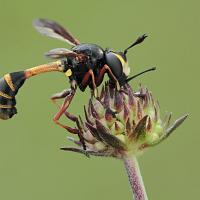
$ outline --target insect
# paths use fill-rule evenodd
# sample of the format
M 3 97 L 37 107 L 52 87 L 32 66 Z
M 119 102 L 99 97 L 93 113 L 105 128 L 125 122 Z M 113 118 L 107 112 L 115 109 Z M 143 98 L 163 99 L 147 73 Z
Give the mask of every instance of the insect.
M 64 98 L 63 106 L 59 106 L 59 110 L 53 119 L 55 123 L 71 132 L 75 131 L 64 125 L 59 122 L 60 117 L 64 114 L 69 118 L 77 122 L 76 118 L 67 112 L 67 110 L 76 92 L 77 87 L 82 91 L 84 91 L 88 85 L 96 98 L 98 96 L 97 87 L 102 83 L 105 73 L 108 73 L 110 84 L 114 84 L 118 90 L 125 84 L 137 76 L 144 73 L 156 69 L 152 68 L 144 71 L 132 77 L 128 78 L 130 71 L 126 55 L 129 49 L 136 45 L 142 43 L 147 36 L 143 35 L 137 38 L 137 40 L 122 52 L 116 52 L 108 49 L 104 50 L 99 46 L 95 44 L 81 43 L 67 30 L 57 23 L 53 21 L 45 19 L 37 19 L 32 23 L 38 32 L 44 35 L 64 41 L 72 46 L 71 50 L 64 48 L 56 48 L 46 53 L 46 56 L 53 59 L 57 59 L 57 61 L 27 69 L 24 71 L 15 72 L 4 75 L 0 80 L 0 118 L 5 120 L 10 118 L 17 113 L 15 97 L 19 89 L 24 83 L 26 79 L 39 74 L 49 72 L 55 72 L 55 71 L 64 73 L 69 79 L 71 88 L 63 91 L 52 96 L 51 100 L 58 105 L 56 100 Z

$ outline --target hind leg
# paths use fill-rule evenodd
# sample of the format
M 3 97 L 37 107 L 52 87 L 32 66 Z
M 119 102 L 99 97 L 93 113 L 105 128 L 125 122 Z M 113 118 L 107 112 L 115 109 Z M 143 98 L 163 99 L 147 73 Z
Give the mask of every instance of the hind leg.
M 59 109 L 58 113 L 54 116 L 53 120 L 56 124 L 65 129 L 71 133 L 73 134 L 77 134 L 79 137 L 81 143 L 82 143 L 84 151 L 86 148 L 83 136 L 83 132 L 79 130 L 82 130 L 82 128 L 81 126 L 78 118 L 72 114 L 71 114 L 66 111 L 70 104 L 72 100 L 75 93 L 75 90 L 73 94 L 71 90 L 65 90 L 60 93 L 58 93 L 52 96 L 51 99 L 54 104 L 56 104 L 59 108 Z M 66 117 L 76 123 L 78 129 L 76 128 L 72 128 L 66 125 L 61 124 L 59 121 L 60 118 L 64 113 Z M 64 98 L 65 98 L 64 102 L 62 106 L 60 106 L 56 100 L 60 99 Z
M 79 133 L 78 129 L 73 129 L 67 126 L 68 125 L 63 125 L 63 124 L 59 122 L 59 120 L 64 113 L 65 115 L 65 113 L 71 102 L 75 94 L 76 89 L 73 89 L 69 90 L 64 90 L 63 92 L 59 93 L 56 94 L 51 97 L 52 102 L 58 106 L 59 108 L 59 110 L 54 117 L 53 120 L 56 124 L 72 133 L 77 134 Z M 56 100 L 61 99 L 62 99 L 65 98 L 63 104 L 60 106 L 57 102 Z

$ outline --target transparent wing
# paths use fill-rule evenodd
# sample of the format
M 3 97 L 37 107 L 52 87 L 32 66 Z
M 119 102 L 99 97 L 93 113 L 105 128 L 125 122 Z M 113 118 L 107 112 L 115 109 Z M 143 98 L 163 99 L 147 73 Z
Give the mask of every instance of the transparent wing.
M 46 53 L 45 52 L 45 56 L 52 58 L 58 59 L 61 58 L 71 56 L 76 57 L 78 54 L 68 49 L 64 48 L 55 48 L 57 49 L 53 49 Z
M 53 49 L 46 53 L 45 56 L 55 59 L 58 59 L 66 57 L 72 57 L 76 59 L 78 63 L 79 62 L 84 62 L 89 58 L 84 54 L 79 54 L 68 49 L 64 48 L 55 48 L 57 49 Z
M 37 19 L 33 21 L 33 25 L 39 33 L 40 33 L 49 37 L 55 38 L 66 42 L 74 46 L 80 44 L 80 43 L 77 39 L 73 37 L 71 33 L 56 22 L 50 20 L 44 19 Z

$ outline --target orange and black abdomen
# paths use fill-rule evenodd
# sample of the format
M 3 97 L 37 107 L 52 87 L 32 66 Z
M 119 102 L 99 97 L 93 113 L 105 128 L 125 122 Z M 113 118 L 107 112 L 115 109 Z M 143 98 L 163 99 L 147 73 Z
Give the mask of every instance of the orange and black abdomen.
M 15 106 L 16 105 L 16 101 L 15 97 L 20 87 L 24 84 L 25 80 L 26 80 L 24 71 L 19 71 L 21 72 L 14 72 L 9 74 L 3 75 L 5 76 L 0 79 L 0 119 L 5 119 L 5 120 L 10 118 L 17 113 L 17 110 Z

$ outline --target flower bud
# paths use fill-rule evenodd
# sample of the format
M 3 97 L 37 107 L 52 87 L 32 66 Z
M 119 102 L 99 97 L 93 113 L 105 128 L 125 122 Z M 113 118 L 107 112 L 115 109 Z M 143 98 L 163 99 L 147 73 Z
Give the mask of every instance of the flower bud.
M 81 123 L 83 127 L 77 127 L 77 129 L 81 129 L 84 142 L 83 146 L 85 146 L 86 150 L 71 148 L 63 148 L 63 150 L 68 150 L 81 153 L 85 152 L 86 155 L 109 156 L 118 158 L 122 158 L 131 154 L 137 155 L 145 148 L 158 144 L 166 138 L 186 119 L 187 115 L 184 116 L 175 121 L 173 125 L 170 126 L 171 113 L 164 121 L 160 117 L 160 110 L 158 102 L 154 100 L 153 96 L 146 88 L 140 87 L 139 92 L 134 93 L 131 87 L 127 84 L 119 91 L 115 88 L 110 86 L 107 82 L 102 89 L 100 97 L 96 99 L 93 96 L 89 101 L 87 110 L 84 106 L 85 118 L 85 122 Z M 81 144 L 76 141 L 75 144 Z

